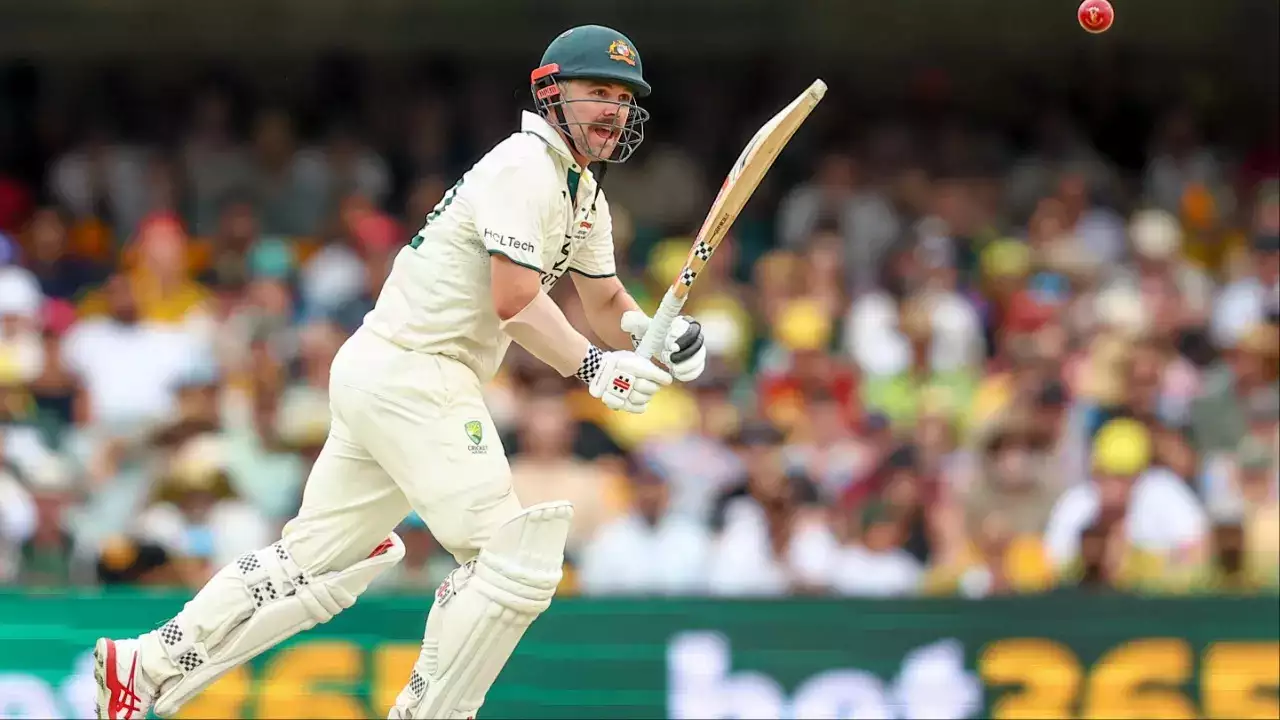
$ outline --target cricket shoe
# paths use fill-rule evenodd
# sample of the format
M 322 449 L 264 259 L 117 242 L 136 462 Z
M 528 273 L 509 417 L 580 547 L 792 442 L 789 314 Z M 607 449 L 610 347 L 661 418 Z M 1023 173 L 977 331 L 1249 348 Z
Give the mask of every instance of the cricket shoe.
M 117 641 L 101 637 L 97 642 L 94 649 L 96 692 L 95 708 L 97 720 L 142 720 L 146 715 L 154 699 L 155 689 L 150 687 L 140 666 L 140 642 L 134 639 Z

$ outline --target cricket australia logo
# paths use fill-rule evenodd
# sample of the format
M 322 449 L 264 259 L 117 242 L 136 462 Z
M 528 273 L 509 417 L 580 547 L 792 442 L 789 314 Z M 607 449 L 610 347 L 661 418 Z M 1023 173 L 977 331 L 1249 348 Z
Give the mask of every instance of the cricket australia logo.
M 483 442 L 483 424 L 477 420 L 474 420 L 465 422 L 464 429 L 466 434 L 471 443 L 468 448 L 472 454 L 484 454 L 488 452 L 488 447 Z

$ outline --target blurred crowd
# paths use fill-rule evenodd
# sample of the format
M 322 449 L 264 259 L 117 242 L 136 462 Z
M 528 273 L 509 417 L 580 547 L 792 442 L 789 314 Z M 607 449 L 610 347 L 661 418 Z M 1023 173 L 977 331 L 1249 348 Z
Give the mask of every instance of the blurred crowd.
M 564 594 L 978 596 L 1074 589 L 1155 592 L 1276 592 L 1280 573 L 1280 123 L 1247 146 L 1211 143 L 1197 109 L 1173 103 L 1125 138 L 1055 104 L 1024 127 L 895 115 L 797 151 L 807 172 L 765 190 L 700 279 L 688 308 L 705 330 L 712 361 L 698 382 L 663 390 L 643 416 L 614 414 L 515 346 L 488 396 L 523 504 L 567 498 L 577 507 Z M 200 586 L 218 567 L 273 540 L 294 510 L 327 429 L 327 370 L 335 351 L 372 305 L 391 260 L 467 163 L 516 126 L 516 114 L 475 102 L 458 109 L 444 96 L 416 98 L 393 131 L 346 117 L 305 133 L 298 111 L 258 105 L 241 133 L 228 94 L 200 87 L 165 138 L 145 141 L 101 116 L 41 149 L 41 159 L 0 168 L 0 583 L 40 588 L 101 584 Z M 681 143 L 655 139 L 606 176 L 624 282 L 648 309 L 677 272 L 725 167 Z M 400 526 L 409 554 L 378 589 L 428 592 L 454 565 L 414 514 Z M 569 282 L 554 292 L 578 328 L 588 329 Z M 484 120 L 463 134 L 449 112 Z

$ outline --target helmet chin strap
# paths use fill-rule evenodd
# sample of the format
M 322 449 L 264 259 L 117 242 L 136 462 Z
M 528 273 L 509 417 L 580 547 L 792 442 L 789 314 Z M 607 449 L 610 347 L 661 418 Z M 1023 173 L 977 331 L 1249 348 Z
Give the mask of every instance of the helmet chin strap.
M 577 155 L 581 155 L 586 162 L 581 163 L 585 170 L 594 164 L 597 166 L 591 170 L 597 182 L 595 196 L 592 203 L 599 194 L 603 180 L 609 168 L 609 163 L 597 160 L 591 156 L 581 151 L 577 146 L 572 136 L 572 133 L 564 129 L 563 125 L 557 128 L 566 141 L 566 145 L 570 147 Z M 559 108 L 555 108 L 554 111 L 563 118 Z M 575 160 L 579 159 L 575 154 Z
M 574 159 L 584 166 L 589 165 L 593 160 L 592 156 L 582 150 L 573 136 L 572 132 L 562 129 L 561 134 L 574 157 Z
M 549 110 L 556 114 L 557 129 L 565 140 L 567 146 L 584 158 L 586 162 L 581 163 L 585 169 L 589 168 L 596 160 L 586 153 L 584 153 L 578 148 L 571 131 L 560 106 L 555 106 Z M 609 167 L 609 162 L 598 162 L 598 167 L 592 170 L 596 181 L 596 190 L 592 200 L 593 206 L 600 193 L 604 177 Z M 575 160 L 579 159 L 575 155 Z
M 571 129 L 574 124 L 584 127 L 584 123 L 570 123 L 566 120 L 562 106 L 555 106 L 549 109 L 555 114 L 556 126 L 562 137 L 575 156 L 575 160 L 579 160 L 584 167 L 597 162 L 607 165 L 604 158 L 599 158 L 581 147 L 576 140 Z M 613 153 L 617 151 L 616 142 Z M 585 162 L 581 162 L 584 158 Z

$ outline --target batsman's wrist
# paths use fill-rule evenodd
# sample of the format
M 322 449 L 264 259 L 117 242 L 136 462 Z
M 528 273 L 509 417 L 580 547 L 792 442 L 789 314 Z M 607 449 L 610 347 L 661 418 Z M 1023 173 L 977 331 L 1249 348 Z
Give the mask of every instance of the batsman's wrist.
M 575 376 L 589 386 L 602 369 L 604 352 L 593 344 L 589 344 L 587 351 Z

